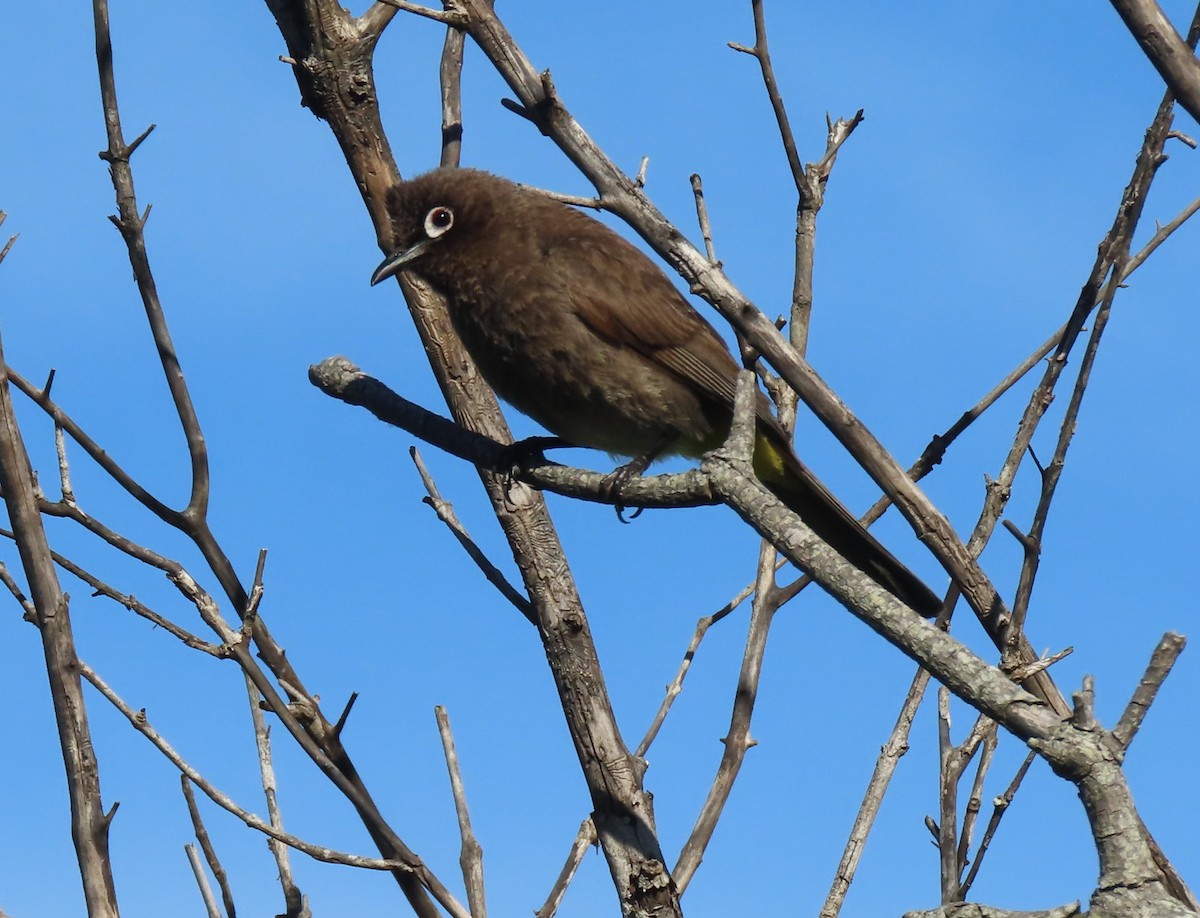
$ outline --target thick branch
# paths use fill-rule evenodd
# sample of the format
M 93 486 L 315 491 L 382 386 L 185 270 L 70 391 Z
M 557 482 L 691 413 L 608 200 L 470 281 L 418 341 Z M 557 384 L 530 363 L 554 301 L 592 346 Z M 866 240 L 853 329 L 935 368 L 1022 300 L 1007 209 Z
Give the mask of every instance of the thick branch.
M 1200 123 L 1200 61 L 1154 0 L 1111 0 L 1112 5 L 1121 17 L 1129 30 L 1180 104 L 1196 121 Z
M 524 105 L 526 112 L 596 186 L 606 207 L 623 219 L 732 323 L 752 347 L 762 354 L 880 486 L 963 589 L 964 596 L 982 619 L 989 620 L 1007 611 L 996 590 L 949 523 L 897 463 L 802 357 L 784 340 L 773 323 L 738 291 L 720 267 L 712 265 L 645 197 L 640 188 L 613 164 L 568 112 L 556 94 L 548 74 L 539 76 L 484 0 L 460 0 L 471 19 L 466 28 Z M 1065 716 L 1067 705 L 1044 673 L 1034 687 Z M 1031 648 L 1027 648 L 1029 660 L 1036 659 Z
M 109 855 L 108 830 L 111 815 L 104 812 L 101 797 L 98 762 L 95 755 L 80 678 L 67 598 L 60 586 L 40 514 L 30 463 L 15 417 L 2 353 L 0 348 L 0 485 L 30 591 L 43 649 L 70 797 L 71 829 L 89 915 L 95 918 L 115 918 L 119 913 Z
M 496 516 L 509 540 L 538 621 L 539 632 L 593 804 L 598 833 L 624 911 L 678 915 L 678 903 L 666 873 L 648 796 L 642 790 L 641 772 L 620 735 L 582 605 L 542 499 L 527 488 L 508 487 L 508 481 L 489 473 L 481 474 Z M 391 224 L 386 211 L 386 193 L 400 178 L 382 129 L 370 59 L 380 31 L 395 8 L 377 4 L 358 22 L 331 0 L 267 0 L 286 42 L 304 103 L 328 123 L 342 150 L 371 217 L 382 250 L 392 251 Z M 471 364 L 448 322 L 444 303 L 426 288 L 405 278 L 400 283 L 433 370 L 457 423 L 504 443 L 511 439 L 495 399 L 477 373 L 460 371 Z

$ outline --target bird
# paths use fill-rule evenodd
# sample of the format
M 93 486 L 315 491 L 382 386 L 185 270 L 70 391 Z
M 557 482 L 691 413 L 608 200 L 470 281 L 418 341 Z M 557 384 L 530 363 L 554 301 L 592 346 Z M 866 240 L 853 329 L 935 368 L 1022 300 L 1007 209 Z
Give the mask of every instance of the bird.
M 741 368 L 719 334 L 647 255 L 601 222 L 553 198 L 481 170 L 443 167 L 392 186 L 386 197 L 393 248 L 370 277 L 372 286 L 405 270 L 419 275 L 446 296 L 451 323 L 482 375 L 499 397 L 569 444 L 634 459 L 635 466 L 669 454 L 695 458 L 721 445 L 729 434 L 737 376 Z M 878 542 L 798 458 L 766 395 L 757 391 L 753 468 L 763 484 L 839 554 L 920 615 L 935 617 L 943 603 L 925 584 Z

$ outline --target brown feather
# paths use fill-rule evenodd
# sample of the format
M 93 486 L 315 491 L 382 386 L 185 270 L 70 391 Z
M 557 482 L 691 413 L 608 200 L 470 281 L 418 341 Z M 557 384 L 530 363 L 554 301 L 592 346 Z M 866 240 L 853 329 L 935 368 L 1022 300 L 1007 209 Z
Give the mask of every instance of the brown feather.
M 558 435 L 578 445 L 636 458 L 655 451 L 696 456 L 719 445 L 728 434 L 739 366 L 715 329 L 691 306 L 658 267 L 637 248 L 598 221 L 560 203 L 481 171 L 442 169 L 394 187 L 388 202 L 398 253 L 414 252 L 410 267 L 446 293 L 452 323 L 483 374 L 499 396 Z M 796 456 L 761 391 L 757 399 L 756 471 L 768 487 L 843 556 L 918 611 L 931 616 L 941 607 L 937 597 L 863 528 Z M 426 219 L 438 207 L 453 214 L 452 225 L 429 232 Z

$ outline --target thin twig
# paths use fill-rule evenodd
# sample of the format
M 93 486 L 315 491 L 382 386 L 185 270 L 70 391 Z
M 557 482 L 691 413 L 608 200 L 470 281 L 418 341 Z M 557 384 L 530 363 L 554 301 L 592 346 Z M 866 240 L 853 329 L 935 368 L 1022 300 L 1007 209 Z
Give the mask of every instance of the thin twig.
M 1169 632 L 1162 637 L 1154 651 L 1138 686 L 1112 732 L 1113 736 L 1123 749 L 1127 749 L 1138 731 L 1142 722 L 1162 685 L 1186 645 L 1186 637 L 1177 633 Z
M 639 760 L 644 759 L 662 727 L 675 701 L 682 692 L 684 682 L 700 645 L 710 628 L 728 616 L 754 593 L 755 584 L 746 587 L 719 610 L 698 620 L 687 649 L 672 681 L 666 688 L 664 697 L 634 753 L 634 757 Z M 547 918 L 554 913 L 586 850 L 596 843 L 595 826 L 588 817 L 582 823 L 573 842 L 564 867 L 545 904 L 536 914 L 537 918 Z
M 15 243 L 18 238 L 19 234 L 13 234 L 7 241 L 0 251 L 0 263 L 2 263 Z M 3 225 L 7 217 L 6 212 L 0 210 L 0 225 Z
M 236 918 L 236 908 L 228 882 L 228 878 L 213 845 L 204 823 L 188 778 L 181 774 L 180 778 L 181 786 L 195 834 L 208 865 L 219 887 L 227 918 Z M 194 853 L 193 846 L 188 845 L 189 859 L 193 861 L 193 869 L 197 874 L 198 881 L 203 878 L 203 872 Z M 214 900 L 210 912 L 219 915 L 215 910 L 216 904 Z M 211 891 L 207 891 L 205 897 L 207 903 L 211 898 Z M 207 890 L 207 881 L 204 880 L 203 889 Z
M 600 197 L 568 194 L 521 183 L 520 187 L 558 202 L 574 206 L 597 210 L 605 209 L 603 202 Z
M 778 594 L 773 584 L 775 549 L 765 542 L 760 549 L 759 573 L 742 662 L 738 677 L 728 734 L 722 741 L 724 746 L 721 760 L 705 801 L 671 875 L 681 896 L 685 891 L 701 861 L 735 782 L 746 753 L 755 743 L 750 734 L 750 724 L 756 700 L 769 631 L 779 606 Z
M 276 829 L 252 813 L 240 807 L 230 798 L 220 791 L 182 758 L 165 739 L 151 726 L 144 710 L 138 711 L 129 706 L 88 664 L 81 660 L 79 664 L 79 673 L 97 690 L 188 779 L 216 804 L 239 819 L 249 827 L 279 841 L 320 861 L 375 870 L 412 870 L 401 862 L 352 855 L 309 843 Z M 457 911 L 451 911 L 460 918 L 469 918 L 468 913 L 459 906 Z
M 1036 756 L 1035 752 L 1029 751 L 1005 791 L 993 800 L 993 810 L 974 860 L 966 877 L 960 885 L 959 890 L 964 900 L 976 877 L 1002 819 Z
M 752 11 L 755 34 L 755 45 L 751 48 L 730 42 L 730 47 L 738 51 L 749 54 L 757 60 L 761 69 L 762 77 L 776 121 L 781 141 L 797 190 L 802 196 L 805 192 L 804 171 L 780 91 L 775 76 L 768 46 L 763 0 L 752 0 Z
M 636 750 L 634 754 L 639 759 L 644 757 L 649 750 L 664 722 L 675 700 L 681 693 L 684 682 L 696 653 L 708 630 L 730 614 L 754 592 L 752 585 L 743 590 L 722 608 L 711 614 L 699 619 L 683 658 L 671 683 L 667 686 L 664 698 Z
M 343 770 L 330 759 L 327 747 L 337 750 L 339 757 L 348 762 L 348 756 L 332 735 L 315 699 L 298 684 L 292 684 L 275 669 L 277 683 L 290 696 L 287 702 L 258 665 L 240 631 L 231 627 L 221 615 L 215 601 L 184 570 L 169 574 L 169 579 L 196 607 L 201 617 L 221 638 L 271 710 L 335 787 L 351 800 L 371 831 L 374 841 L 398 854 L 396 859 L 372 863 L 401 866 L 391 868 L 410 904 L 420 908 L 421 918 L 434 918 L 433 905 L 423 893 L 427 892 L 453 914 L 465 913 L 449 891 L 426 865 L 399 837 L 384 819 L 352 767 Z M 265 833 L 289 843 L 290 836 L 282 836 L 269 827 Z M 197 776 L 189 771 L 189 777 L 204 789 Z M 254 816 L 256 827 L 263 822 Z
M 835 121 L 826 116 L 827 128 L 827 139 L 826 148 L 821 160 L 808 166 L 806 172 L 815 169 L 818 175 L 819 181 L 824 182 L 829 178 L 833 166 L 842 147 L 854 131 L 865 119 L 864 110 L 859 109 L 851 118 L 847 119 L 840 118 Z
M 934 436 L 921 455 L 907 470 L 907 474 L 915 482 L 920 481 L 941 463 L 949 446 L 1010 389 L 1056 347 L 1062 336 L 1065 325 L 1058 329 L 974 405 L 960 416 L 944 433 Z M 866 528 L 878 520 L 892 505 L 892 500 L 884 494 L 858 519 Z M 806 575 L 782 588 L 786 602 L 809 585 L 812 579 Z
M 204 640 L 151 609 L 131 594 L 122 593 L 59 553 L 52 551 L 51 556 L 56 564 L 91 587 L 94 595 L 107 597 L 173 635 L 188 647 L 220 658 L 225 655 L 221 647 Z M 14 539 L 13 532 L 0 528 L 0 537 Z
M 8 569 L 7 565 L 0 563 L 0 581 L 10 592 L 22 608 L 24 620 L 36 624 L 37 620 L 36 608 L 17 583 Z
M 703 191 L 702 178 L 694 172 L 690 177 L 690 182 L 693 192 L 699 225 L 704 243 L 706 253 L 710 262 L 715 265 L 719 264 L 714 248 L 711 226 Z
M 950 732 L 950 691 L 942 685 L 938 690 L 939 812 L 937 838 L 939 858 L 941 893 L 941 903 L 945 905 L 960 901 L 958 878 L 957 801 L 958 781 L 960 774 L 957 751 L 952 742 Z
M 589 816 L 582 823 L 577 833 L 575 840 L 563 866 L 543 905 L 535 913 L 535 918 L 553 918 L 588 849 L 597 844 L 597 837 L 594 823 Z
M 1061 423 L 1054 453 L 1042 475 L 1039 499 L 1029 531 L 1024 535 L 1025 550 L 1009 628 L 1008 645 L 1014 648 L 1022 635 L 1035 580 L 1040 564 L 1040 549 L 1051 506 L 1066 460 L 1097 354 L 1118 287 L 1110 284 L 1096 313 L 1068 404 Z M 1123 239 L 1123 247 L 1113 254 L 1113 272 L 1115 276 L 1122 276 L 1133 227 L 1129 226 Z M 1005 660 L 1012 658 L 1006 653 Z
M 633 181 L 635 186 L 640 188 L 645 187 L 650 159 L 649 155 L 643 155 L 639 163 L 639 167 L 634 177 Z
M 664 698 L 634 753 L 634 757 L 639 760 L 644 759 L 665 721 L 675 701 L 682 692 L 683 685 L 700 645 L 710 628 L 726 618 L 754 593 L 755 584 L 750 584 L 741 591 L 719 610 L 698 620 L 687 649 L 672 681 L 666 688 Z M 547 918 L 554 913 L 586 850 L 596 843 L 596 831 L 591 819 L 587 818 L 582 823 L 573 842 L 564 867 L 545 904 L 536 914 L 538 918 Z
M 433 509 L 438 518 L 442 521 L 490 583 L 531 623 L 536 625 L 536 618 L 528 599 L 520 594 L 504 575 L 487 557 L 470 536 L 454 511 L 453 505 L 444 500 L 418 449 L 412 446 L 409 452 L 428 493 L 423 502 Z
M 447 712 L 443 706 L 435 706 L 435 713 L 449 775 L 461 840 L 460 863 L 472 918 L 486 918 L 486 907 L 482 849 L 473 832 L 456 748 Z
M 99 156 L 109 164 L 119 215 L 110 218 L 122 235 L 164 375 L 187 445 L 191 474 L 191 487 L 186 507 L 172 510 L 142 487 L 62 413 L 50 408 L 48 391 L 40 393 L 39 403 L 110 477 L 166 523 L 191 538 L 219 582 L 233 608 L 240 614 L 249 607 L 247 594 L 229 558 L 210 529 L 207 514 L 211 484 L 207 449 L 201 426 L 170 333 L 150 265 L 143 230 L 150 209 L 139 215 L 130 157 L 150 128 L 129 145 L 124 142 L 118 104 L 108 23 L 107 0 L 94 0 L 100 86 L 108 146 Z M 417 860 L 388 825 L 369 796 L 344 749 L 319 747 L 314 735 L 329 739 L 328 724 L 315 706 L 306 728 L 288 710 L 244 647 L 237 650 L 238 636 L 221 633 L 243 669 L 253 674 L 260 689 L 299 744 L 349 798 L 362 818 L 372 822 L 372 836 L 394 856 L 411 862 Z M 260 618 L 251 623 L 258 653 L 278 680 L 303 689 L 302 681 Z M 421 918 L 433 918 L 437 910 L 406 872 L 395 873 Z M 381 29 L 392 14 L 383 7 L 371 7 L 384 12 L 366 16 L 361 27 Z M 355 42 L 367 35 L 354 35 Z
M 72 506 L 75 502 L 75 497 L 71 483 L 69 465 L 64 434 L 61 426 L 55 425 L 54 431 L 55 443 L 60 479 L 61 498 L 63 503 Z
M 283 822 L 277 796 L 277 784 L 274 770 L 270 739 L 270 730 L 266 725 L 261 706 L 262 699 L 253 682 L 247 674 L 245 681 L 249 709 L 254 733 L 261 785 L 263 790 L 271 826 L 279 831 L 283 832 Z M 292 870 L 287 846 L 274 838 L 268 838 L 268 846 L 276 863 L 286 909 L 284 918 L 300 918 L 307 910 L 306 898 L 296 884 Z
M 976 724 L 984 730 L 982 746 L 973 782 L 966 805 L 960 832 L 960 841 L 957 857 L 959 874 L 958 883 L 959 894 L 962 895 L 962 876 L 969 861 L 969 852 L 982 799 L 983 789 L 987 774 L 994 760 L 994 756 L 998 743 L 998 729 L 996 723 L 986 718 L 980 718 Z
M 1200 196 L 1191 202 L 1185 207 L 1169 222 L 1160 226 L 1150 240 L 1135 254 L 1129 258 L 1117 283 L 1124 283 L 1129 276 L 1164 242 L 1188 220 L 1200 210 Z
M 358 698 L 358 692 L 352 692 L 348 698 L 344 707 L 333 727 L 334 733 L 340 736 L 344 729 L 350 714 Z
M 118 215 L 110 218 L 119 230 L 126 244 L 129 259 L 169 390 L 186 440 L 191 464 L 191 491 L 186 512 L 202 515 L 207 506 L 210 484 L 207 448 L 198 417 L 167 324 L 150 265 L 143 232 L 146 215 L 140 215 L 129 158 L 152 129 L 153 124 L 131 144 L 126 144 L 123 135 L 113 68 L 111 41 L 108 26 L 107 0 L 94 0 L 99 78 L 108 146 L 99 156 L 108 163 L 118 208 Z
M 258 620 L 258 613 L 264 594 L 264 576 L 267 553 L 266 548 L 261 548 L 259 552 L 251 588 L 246 600 L 245 607 L 240 611 L 242 636 L 247 642 L 251 640 L 255 626 Z
M 880 810 L 888 787 L 901 758 L 907 753 L 912 725 L 930 679 L 929 672 L 918 667 L 907 692 L 891 734 L 882 747 L 850 833 L 828 894 L 819 914 L 819 918 L 835 918 L 839 915 L 846 896 L 853 881 L 868 837 Z
M 184 849 L 204 902 L 208 918 L 221 918 L 221 914 L 205 873 L 195 846 L 189 843 L 184 845 Z
M 1005 672 L 1015 681 L 1021 682 L 1033 675 L 1046 669 L 1075 652 L 1073 647 L 1068 647 L 1049 655 L 1044 656 L 1033 662 L 1015 667 Z

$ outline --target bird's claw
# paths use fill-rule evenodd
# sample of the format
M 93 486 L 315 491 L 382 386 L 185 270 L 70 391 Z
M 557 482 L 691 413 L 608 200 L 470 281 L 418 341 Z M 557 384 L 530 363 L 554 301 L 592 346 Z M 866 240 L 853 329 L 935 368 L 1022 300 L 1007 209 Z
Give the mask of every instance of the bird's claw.
M 630 518 L 626 519 L 624 514 L 627 508 L 622 497 L 622 493 L 628 483 L 642 474 L 650 464 L 653 456 L 638 457 L 619 467 L 605 477 L 602 486 L 603 495 L 613 502 L 618 519 L 623 523 L 628 523 L 637 518 L 643 511 L 643 507 L 636 508 Z

